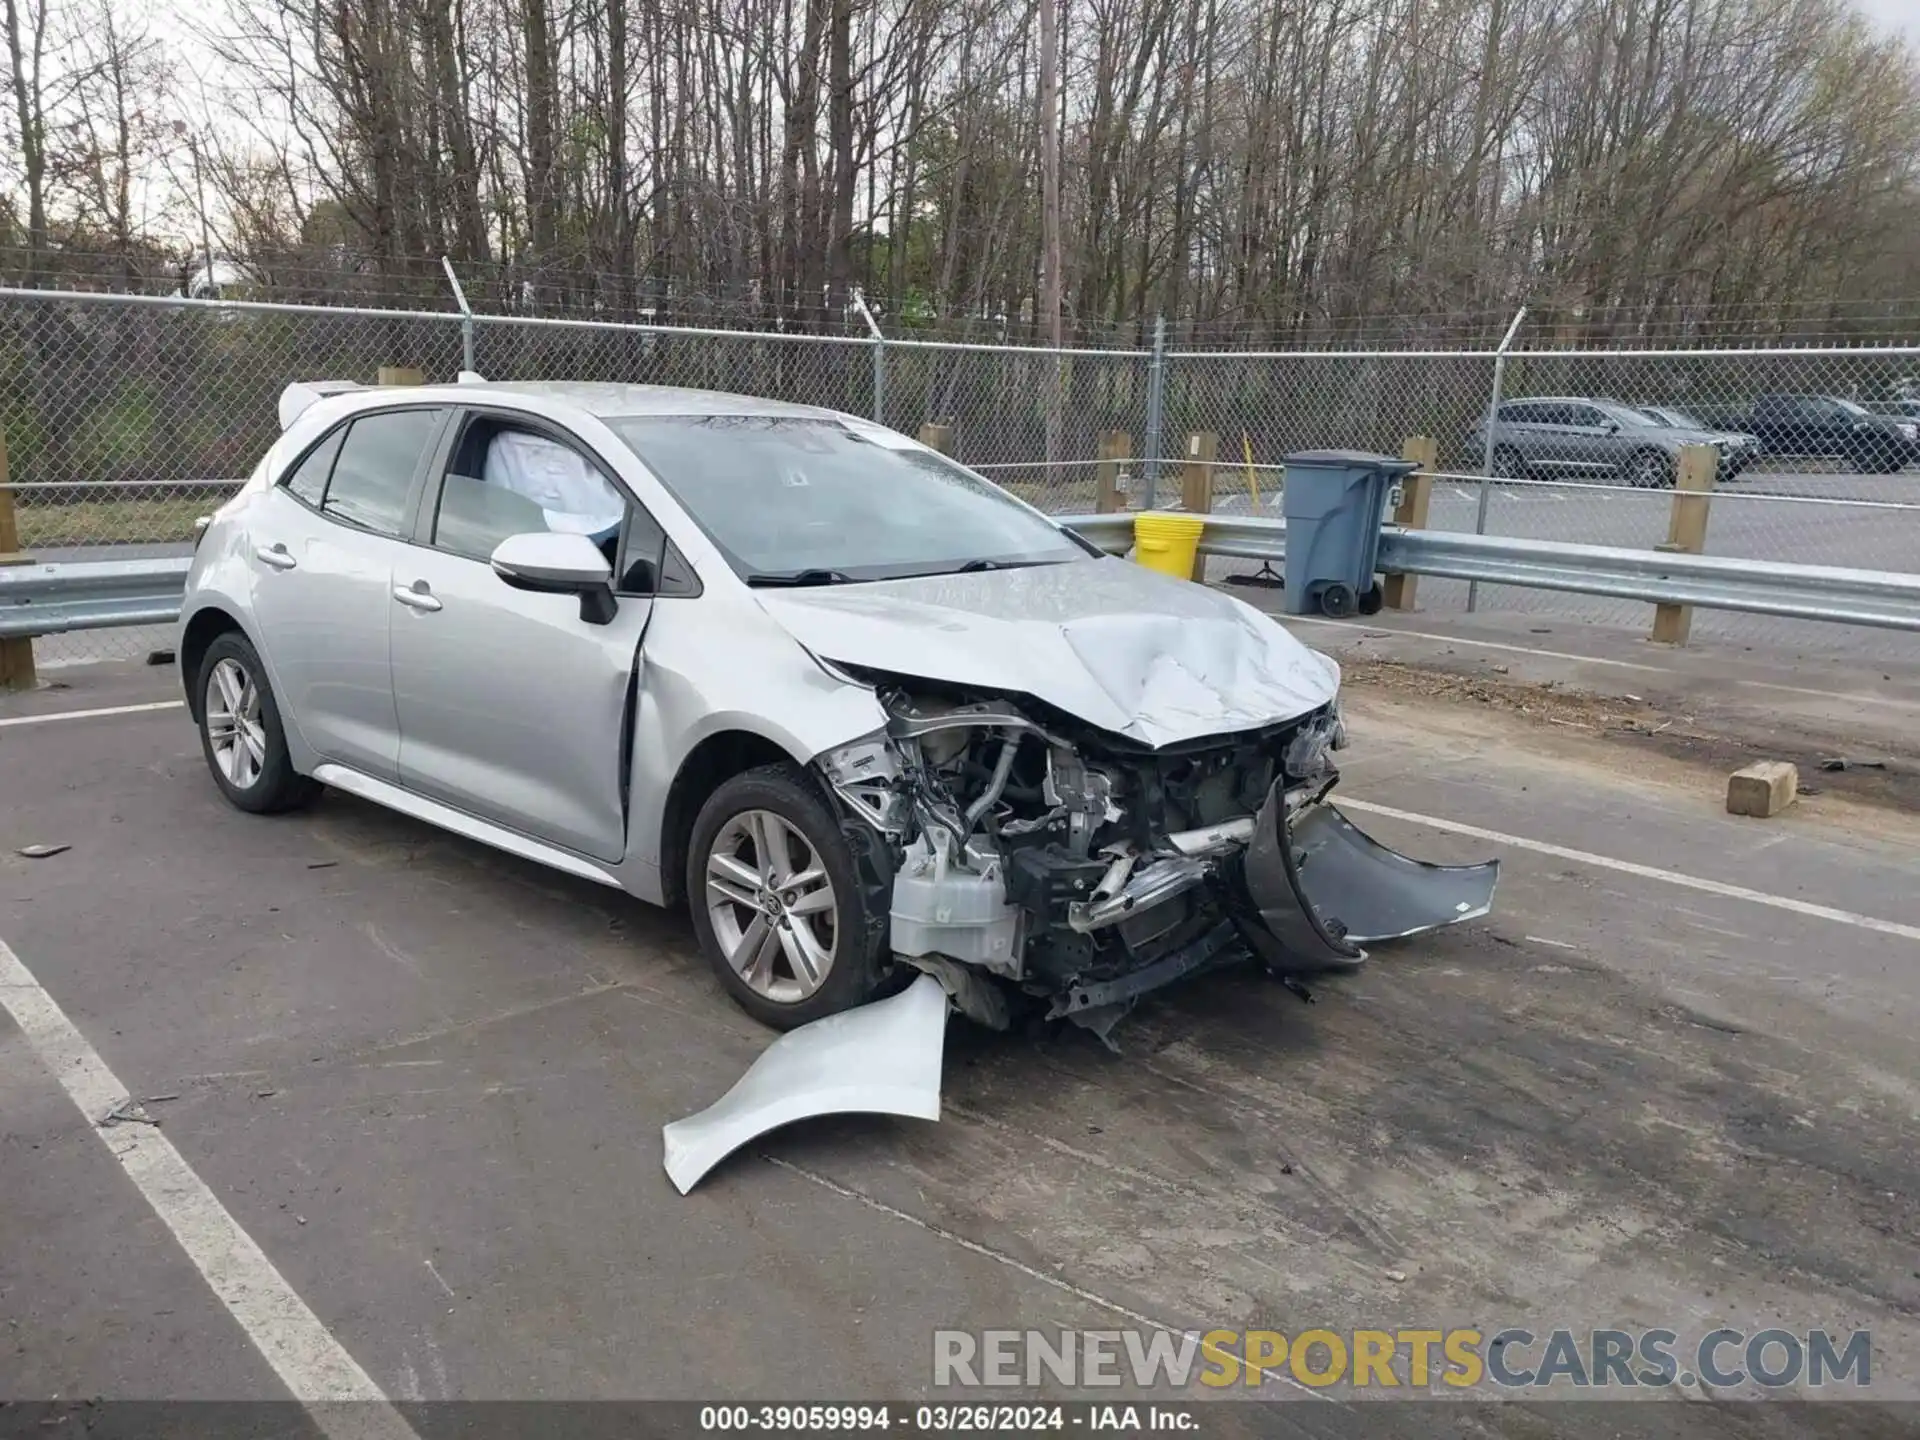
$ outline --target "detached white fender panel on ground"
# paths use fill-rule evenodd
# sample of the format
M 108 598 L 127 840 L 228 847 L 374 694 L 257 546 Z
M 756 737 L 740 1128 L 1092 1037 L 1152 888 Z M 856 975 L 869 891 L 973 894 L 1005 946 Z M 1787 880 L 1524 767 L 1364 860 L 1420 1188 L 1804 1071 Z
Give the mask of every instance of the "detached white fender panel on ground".
M 900 994 L 802 1026 L 777 1038 L 725 1095 L 707 1109 L 663 1127 L 664 1169 L 683 1195 L 727 1155 L 758 1136 L 799 1119 L 839 1113 L 871 1112 L 938 1121 L 945 1027 L 949 1012 L 949 998 L 938 980 L 923 974 Z

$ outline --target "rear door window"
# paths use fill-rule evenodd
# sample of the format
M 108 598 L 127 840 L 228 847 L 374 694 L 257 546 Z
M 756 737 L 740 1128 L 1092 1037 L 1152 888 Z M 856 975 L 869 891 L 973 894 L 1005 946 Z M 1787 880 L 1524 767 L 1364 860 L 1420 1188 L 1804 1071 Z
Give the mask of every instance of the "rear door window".
M 381 535 L 399 537 L 407 527 L 409 498 L 422 457 L 437 428 L 443 411 L 427 408 L 377 412 L 351 421 L 334 464 L 321 509 L 330 517 Z

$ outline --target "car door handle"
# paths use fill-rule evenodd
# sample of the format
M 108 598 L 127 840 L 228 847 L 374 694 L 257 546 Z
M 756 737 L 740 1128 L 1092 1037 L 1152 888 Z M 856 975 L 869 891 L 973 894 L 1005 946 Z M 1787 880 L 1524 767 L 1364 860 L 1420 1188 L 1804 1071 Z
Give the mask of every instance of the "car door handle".
M 393 598 L 409 608 L 424 612 L 437 612 L 443 608 L 442 602 L 431 594 L 424 581 L 418 581 L 414 587 L 395 586 L 392 591 Z
M 287 550 L 285 544 L 276 544 L 272 546 L 257 546 L 254 552 L 256 559 L 274 569 L 285 571 L 296 567 L 298 562 Z

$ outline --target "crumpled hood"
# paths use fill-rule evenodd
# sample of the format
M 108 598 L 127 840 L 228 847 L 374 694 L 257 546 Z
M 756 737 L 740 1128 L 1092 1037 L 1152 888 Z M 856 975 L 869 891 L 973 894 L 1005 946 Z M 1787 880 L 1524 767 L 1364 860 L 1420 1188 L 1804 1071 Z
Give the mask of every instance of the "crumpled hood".
M 1156 747 L 1292 720 L 1325 704 L 1337 691 L 1340 673 L 1334 661 L 1301 645 L 1278 623 L 1232 596 L 1110 557 L 1071 563 L 755 594 L 769 615 L 822 659 L 915 677 L 1033 696 L 1094 726 Z

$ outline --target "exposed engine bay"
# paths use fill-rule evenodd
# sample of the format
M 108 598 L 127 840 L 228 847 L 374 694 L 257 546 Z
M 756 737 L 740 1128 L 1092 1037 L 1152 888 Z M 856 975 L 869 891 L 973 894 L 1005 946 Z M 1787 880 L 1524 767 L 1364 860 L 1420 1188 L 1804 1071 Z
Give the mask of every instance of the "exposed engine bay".
M 1209 968 L 1254 959 L 1292 985 L 1296 974 L 1354 967 L 1366 959 L 1365 944 L 1412 935 L 1489 912 L 1499 863 L 1443 867 L 1414 860 L 1375 843 L 1328 802 L 1346 735 L 1335 698 L 1283 723 L 1156 746 L 1098 729 L 1037 701 L 864 673 L 887 717 L 884 729 L 817 759 L 876 898 L 885 897 L 893 963 L 920 972 L 904 991 L 787 1031 L 714 1106 L 663 1128 L 665 1170 L 683 1194 L 724 1156 L 764 1132 L 803 1116 L 865 1111 L 937 1120 L 944 1030 L 950 1008 L 1001 1030 L 1023 1012 L 1082 1025 L 1113 1047 L 1112 1029 L 1141 996 Z
M 1374 844 L 1325 802 L 1339 777 L 1332 755 L 1347 743 L 1336 701 L 1281 725 L 1156 748 L 1102 732 L 1038 704 L 882 679 L 876 692 L 889 718 L 884 734 L 823 756 L 821 768 L 850 815 L 884 836 L 892 855 L 891 947 L 897 961 L 932 973 L 971 1019 L 1004 1028 L 1013 996 L 1044 1003 L 1048 1018 L 1069 1018 L 1104 1035 L 1137 997 L 1204 968 L 1253 955 L 1278 974 L 1351 966 L 1366 958 L 1359 945 L 1487 913 L 1497 866 L 1425 866 Z

